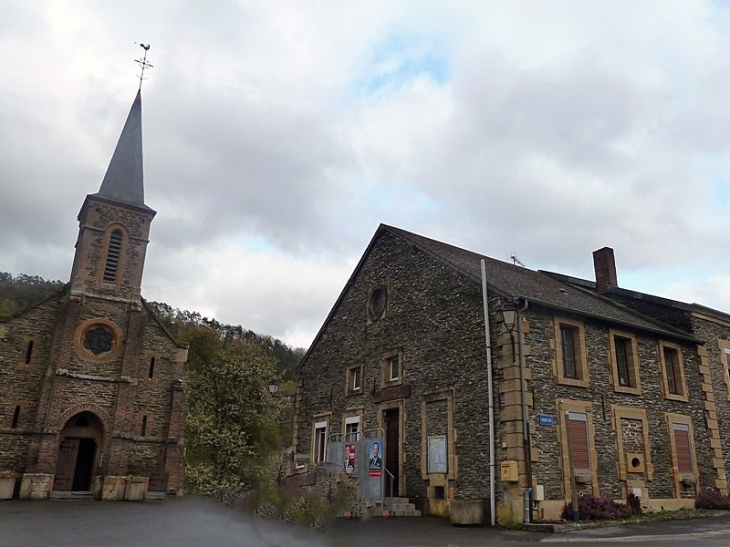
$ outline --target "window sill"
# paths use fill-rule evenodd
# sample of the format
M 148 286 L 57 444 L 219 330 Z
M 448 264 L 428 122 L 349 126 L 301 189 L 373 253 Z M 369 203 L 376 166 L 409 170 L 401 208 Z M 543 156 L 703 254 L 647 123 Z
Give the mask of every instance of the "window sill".
M 614 386 L 614 391 L 618 393 L 623 393 L 637 395 L 641 395 L 642 393 L 641 387 L 616 386 Z
M 589 380 L 578 379 L 559 377 L 557 379 L 558 384 L 576 387 L 587 388 L 590 386 Z
M 664 395 L 665 399 L 674 401 L 685 402 L 689 402 L 689 400 L 688 395 L 673 394 L 669 393 L 665 393 Z

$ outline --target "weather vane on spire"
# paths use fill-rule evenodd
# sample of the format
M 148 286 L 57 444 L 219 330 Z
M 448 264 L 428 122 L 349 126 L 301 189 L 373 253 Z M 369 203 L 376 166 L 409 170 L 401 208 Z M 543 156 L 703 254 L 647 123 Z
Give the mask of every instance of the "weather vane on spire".
M 139 76 L 139 88 L 141 91 L 142 82 L 145 78 L 144 77 L 144 72 L 146 68 L 153 68 L 152 64 L 146 61 L 147 53 L 151 46 L 148 44 L 146 45 L 142 43 L 138 43 L 145 51 L 142 59 L 135 59 L 135 62 L 139 64 L 141 68 L 141 72 Z

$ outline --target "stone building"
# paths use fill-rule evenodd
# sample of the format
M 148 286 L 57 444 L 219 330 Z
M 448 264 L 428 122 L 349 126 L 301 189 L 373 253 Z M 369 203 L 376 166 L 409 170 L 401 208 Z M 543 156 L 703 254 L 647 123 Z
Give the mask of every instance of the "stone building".
M 78 217 L 80 225 L 70 281 L 60 292 L 11 317 L 0 320 L 0 472 L 16 477 L 15 494 L 22 498 L 73 497 L 93 496 L 97 499 L 140 499 L 182 492 L 185 407 L 182 379 L 188 350 L 171 338 L 141 297 L 140 288 L 151 222 L 156 213 L 144 203 L 141 120 L 141 94 L 136 96 L 99 191 L 86 197 Z
M 701 487 L 717 487 L 726 492 L 724 443 L 713 404 L 727 369 L 718 362 L 719 351 L 708 351 L 705 332 L 680 323 L 658 319 L 555 275 L 512 265 L 392 227 L 381 224 L 300 365 L 294 442 L 299 465 L 321 463 L 327 458 L 326 442 L 335 435 L 376 429 L 385 437 L 385 467 L 395 478 L 395 495 L 406 496 L 426 510 L 462 522 L 489 509 L 491 457 L 494 461 L 496 514 L 501 522 L 557 517 L 572 493 L 591 493 L 618 499 L 635 492 L 646 506 L 673 508 L 690 505 Z M 432 438 L 445 438 L 445 468 L 429 467 L 429 445 Z M 490 441 L 488 362 L 492 361 L 494 445 Z M 488 313 L 483 310 L 482 259 L 487 287 Z M 530 509 L 524 510 L 525 491 L 530 495 Z

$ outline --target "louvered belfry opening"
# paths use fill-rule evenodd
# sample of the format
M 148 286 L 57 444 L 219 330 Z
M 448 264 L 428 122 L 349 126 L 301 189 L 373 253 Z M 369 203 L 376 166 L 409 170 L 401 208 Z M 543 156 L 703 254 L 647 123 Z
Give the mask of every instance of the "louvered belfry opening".
M 109 245 L 103 279 L 107 283 L 114 283 L 115 281 L 121 253 L 122 239 L 123 238 L 121 230 L 118 229 L 113 231 L 110 237 Z

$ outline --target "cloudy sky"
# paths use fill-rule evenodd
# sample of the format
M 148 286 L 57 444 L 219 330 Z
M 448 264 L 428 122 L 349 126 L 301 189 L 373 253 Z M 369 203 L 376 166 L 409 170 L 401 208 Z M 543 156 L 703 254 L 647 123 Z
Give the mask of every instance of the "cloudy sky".
M 593 278 L 591 251 L 607 245 L 615 249 L 620 285 L 730 311 L 730 4 L 719 1 L 400 1 L 224 0 L 86 1 L 0 0 L 0 270 L 68 280 L 78 225 L 75 218 L 86 194 L 97 192 L 137 88 L 139 42 L 152 43 L 148 58 L 154 66 L 143 86 L 146 203 L 156 210 L 143 285 L 145 297 L 275 336 L 294 346 L 308 346 L 381 221 L 508 261 L 513 253 L 527 266 Z

